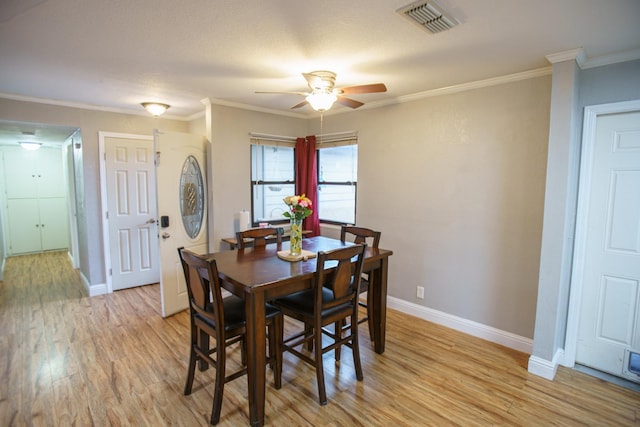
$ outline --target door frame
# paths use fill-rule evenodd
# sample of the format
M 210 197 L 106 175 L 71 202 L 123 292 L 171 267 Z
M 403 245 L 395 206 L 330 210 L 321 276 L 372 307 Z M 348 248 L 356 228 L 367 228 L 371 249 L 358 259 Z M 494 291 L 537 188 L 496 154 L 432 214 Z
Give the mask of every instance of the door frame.
M 67 191 L 68 214 L 69 216 L 70 251 L 69 256 L 74 269 L 80 268 L 79 247 L 77 208 L 76 207 L 77 203 L 75 173 L 75 164 L 73 160 L 75 157 L 74 150 L 81 149 L 81 133 L 79 128 L 67 140 L 63 145 L 63 167 L 68 186 Z
M 578 185 L 579 183 L 576 219 L 576 225 L 574 237 L 574 256 L 572 266 L 568 312 L 563 361 L 563 366 L 574 367 L 576 359 L 580 307 L 583 289 L 583 274 L 585 265 L 589 202 L 592 179 L 592 169 L 594 152 L 596 140 L 596 126 L 598 117 L 602 115 L 640 111 L 640 100 L 595 105 L 585 107 L 583 129 L 581 159 Z
M 133 134 L 98 131 L 99 152 L 100 182 L 102 225 L 103 248 L 104 264 L 104 272 L 106 280 L 106 293 L 113 293 L 113 286 L 112 277 L 109 271 L 112 267 L 110 252 L 110 246 L 109 231 L 110 223 L 107 214 L 108 203 L 107 194 L 106 152 L 106 138 L 116 138 L 139 139 L 153 141 L 153 135 L 147 135 Z

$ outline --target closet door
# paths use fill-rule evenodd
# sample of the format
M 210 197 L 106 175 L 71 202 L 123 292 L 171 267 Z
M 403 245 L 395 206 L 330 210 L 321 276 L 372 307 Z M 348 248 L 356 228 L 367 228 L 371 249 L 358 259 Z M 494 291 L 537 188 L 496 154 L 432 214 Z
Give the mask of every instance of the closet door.
M 36 151 L 28 151 L 18 147 L 3 147 L 6 190 L 7 218 L 5 229 L 9 242 L 8 254 L 13 255 L 59 249 L 69 248 L 69 237 L 68 210 L 66 200 L 66 189 L 61 150 L 44 147 Z
M 42 198 L 57 197 L 65 197 L 65 191 L 66 187 L 62 163 L 62 154 L 60 149 L 40 149 L 37 156 L 36 169 L 38 197 Z
M 8 148 L 4 149 L 4 163 L 6 190 L 6 196 L 8 199 L 21 198 L 34 198 L 38 196 L 38 191 L 36 166 L 38 151 L 28 151 L 16 146 L 16 148 Z
M 65 190 L 66 186 L 62 164 L 62 156 L 60 149 L 42 148 L 36 151 L 28 151 L 19 147 L 4 150 L 5 154 L 4 164 L 5 168 L 5 179 L 8 198 L 65 197 Z
M 62 198 L 43 198 L 39 200 L 40 222 L 40 226 L 42 246 L 42 250 L 50 250 L 68 248 L 69 244 L 68 239 L 68 219 L 66 199 Z
M 38 199 L 11 199 L 7 201 L 7 208 L 9 224 L 9 243 L 10 249 L 9 253 L 14 254 L 20 254 L 41 251 L 41 232 L 38 203 Z

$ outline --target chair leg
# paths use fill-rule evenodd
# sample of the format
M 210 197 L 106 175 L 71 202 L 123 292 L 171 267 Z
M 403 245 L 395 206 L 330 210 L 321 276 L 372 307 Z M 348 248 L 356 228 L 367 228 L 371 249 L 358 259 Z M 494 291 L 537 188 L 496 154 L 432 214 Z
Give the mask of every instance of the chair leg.
M 356 377 L 358 381 L 363 381 L 363 374 L 361 362 L 359 349 L 358 328 L 358 323 L 353 316 L 351 319 L 351 344 L 355 370 L 356 372 Z
M 282 353 L 281 345 L 283 338 L 283 316 L 276 316 L 273 321 L 268 327 L 269 354 L 270 366 L 274 374 L 274 385 L 276 389 L 281 389 Z
M 339 341 L 342 337 L 342 330 L 345 323 L 344 319 L 341 319 L 335 323 L 334 328 L 335 342 Z M 341 357 L 341 345 L 335 348 L 335 358 L 336 362 L 340 361 Z
M 194 344 L 192 344 L 191 347 L 189 359 L 188 372 L 184 390 L 184 395 L 188 395 L 191 394 L 192 386 L 194 378 L 195 370 L 196 366 L 197 358 L 196 354 L 194 350 Z
M 215 425 L 219 422 L 223 397 L 226 372 L 226 352 L 224 343 L 220 344 L 216 342 L 217 350 L 217 357 L 216 374 L 213 395 L 213 400 L 210 424 Z
M 246 366 L 247 365 L 247 361 L 246 352 L 247 354 L 246 347 L 246 336 L 243 336 L 240 343 L 241 349 L 241 360 L 242 366 Z
M 278 316 L 275 320 L 275 333 L 276 331 L 274 342 L 275 342 L 274 349 L 275 358 L 276 362 L 276 366 L 274 374 L 275 380 L 275 388 L 280 390 L 281 386 L 282 371 L 283 355 L 283 351 L 281 346 L 283 341 L 284 318 L 283 316 Z
M 199 340 L 198 344 L 199 348 L 204 349 L 209 349 L 210 341 L 210 335 L 205 332 L 201 330 L 200 331 L 199 336 L 198 340 Z M 209 366 L 207 361 L 201 358 L 199 358 L 199 367 L 200 371 L 204 371 L 208 369 Z
M 315 364 L 318 388 L 319 400 L 320 405 L 326 405 L 327 401 L 324 377 L 323 362 L 322 339 L 322 334 L 321 329 L 315 331 L 314 340 L 314 347 Z
M 373 323 L 373 318 L 372 314 L 373 310 L 373 293 L 370 287 L 367 293 L 367 305 L 366 309 L 367 313 L 367 321 L 369 332 L 371 342 L 372 341 L 374 340 Z
M 305 322 L 304 328 L 305 334 L 304 336 L 308 338 L 312 336 L 313 332 L 313 325 L 307 324 Z M 311 340 L 308 340 L 306 344 L 306 348 L 308 351 L 312 351 L 313 349 L 314 340 L 310 339 Z
M 274 342 L 275 338 L 275 333 L 274 329 L 275 325 L 275 320 L 267 324 L 267 339 L 268 345 L 266 359 L 270 368 L 274 371 L 276 367 L 275 364 L 274 352 L 275 346 Z

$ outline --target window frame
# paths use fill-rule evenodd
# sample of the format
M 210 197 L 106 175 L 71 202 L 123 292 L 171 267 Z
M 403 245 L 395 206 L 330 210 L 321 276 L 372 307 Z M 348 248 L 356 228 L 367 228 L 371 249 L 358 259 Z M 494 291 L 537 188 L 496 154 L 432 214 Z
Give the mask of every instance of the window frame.
M 355 181 L 321 181 L 321 172 L 320 163 L 321 151 L 325 149 L 355 145 L 357 148 L 358 142 L 356 137 L 350 137 L 352 138 L 334 140 L 320 143 L 316 149 L 316 160 L 317 178 L 318 192 L 319 194 L 321 186 L 349 186 L 354 188 L 354 198 L 353 223 L 349 222 L 339 221 L 327 219 L 318 218 L 321 223 L 335 225 L 353 225 L 357 216 L 357 199 L 358 195 L 357 188 L 357 172 Z M 358 156 L 356 154 L 356 169 L 357 167 Z M 318 193 L 318 199 L 319 201 L 320 196 Z
M 295 189 L 296 178 L 295 138 L 293 142 L 276 140 L 260 139 L 251 138 L 249 149 L 250 153 L 250 185 L 251 211 L 251 221 L 252 227 L 258 227 L 260 223 L 268 223 L 271 225 L 277 225 L 286 224 L 290 221 L 284 217 L 281 219 L 261 220 L 263 221 L 256 220 L 254 194 L 254 190 L 257 186 L 280 185 L 292 185 Z M 257 179 L 253 179 L 254 160 L 253 155 L 253 146 L 260 147 L 284 147 L 293 150 L 293 161 L 292 172 L 293 180 L 279 181 L 266 181 Z M 286 206 L 283 201 L 283 207 L 287 207 Z
M 250 153 L 250 175 L 251 221 L 253 227 L 257 227 L 261 223 L 265 222 L 271 225 L 287 224 L 290 221 L 286 218 L 257 221 L 255 213 L 254 190 L 258 185 L 293 185 L 295 190 L 296 179 L 297 181 L 296 172 L 295 137 L 283 137 L 251 133 L 249 149 Z M 284 147 L 293 149 L 293 168 L 292 172 L 293 180 L 281 181 L 271 181 L 253 180 L 254 163 L 252 146 L 261 146 Z M 353 214 L 354 224 L 357 217 L 357 188 L 358 178 L 356 172 L 355 181 L 320 181 L 320 176 L 321 172 L 320 163 L 321 151 L 325 149 L 339 147 L 343 146 L 358 145 L 357 133 L 353 131 L 333 134 L 318 135 L 316 149 L 316 175 L 318 183 L 318 192 L 317 196 L 319 202 L 320 194 L 319 194 L 321 186 L 349 186 L 354 188 L 354 202 Z M 341 225 L 349 225 L 353 223 L 319 218 L 319 222 L 324 224 Z M 356 155 L 355 161 L 357 166 L 358 156 Z

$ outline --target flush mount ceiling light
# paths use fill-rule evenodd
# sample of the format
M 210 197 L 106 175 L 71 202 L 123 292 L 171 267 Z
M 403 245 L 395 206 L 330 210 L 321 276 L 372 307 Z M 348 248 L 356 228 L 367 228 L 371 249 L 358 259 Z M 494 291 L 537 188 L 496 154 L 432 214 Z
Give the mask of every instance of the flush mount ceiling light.
M 140 104 L 150 113 L 154 116 L 159 116 L 163 114 L 169 107 L 170 109 L 170 105 L 162 103 L 152 102 L 144 102 Z
M 334 93 L 321 90 L 317 91 L 315 90 L 305 98 L 312 108 L 317 111 L 322 112 L 329 110 L 337 99 L 337 97 Z
M 23 149 L 27 150 L 32 151 L 38 150 L 42 145 L 42 143 L 34 142 L 30 142 L 22 141 L 24 142 L 19 142 L 19 143 Z

